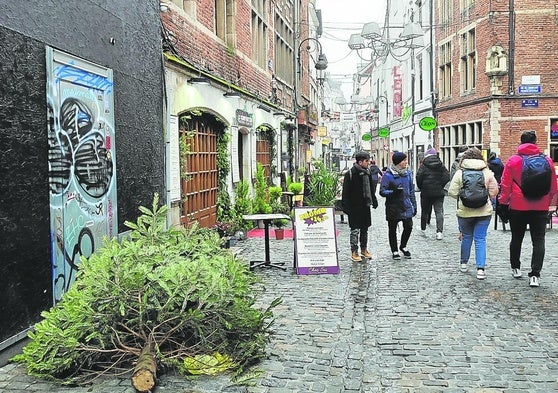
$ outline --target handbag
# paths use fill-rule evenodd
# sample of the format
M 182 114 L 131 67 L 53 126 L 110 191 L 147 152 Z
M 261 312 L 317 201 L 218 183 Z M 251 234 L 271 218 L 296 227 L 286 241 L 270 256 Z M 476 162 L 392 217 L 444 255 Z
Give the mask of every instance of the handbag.
M 510 209 L 508 204 L 500 204 L 498 203 L 496 207 L 496 213 L 503 223 L 508 223 L 511 215 L 510 213 Z

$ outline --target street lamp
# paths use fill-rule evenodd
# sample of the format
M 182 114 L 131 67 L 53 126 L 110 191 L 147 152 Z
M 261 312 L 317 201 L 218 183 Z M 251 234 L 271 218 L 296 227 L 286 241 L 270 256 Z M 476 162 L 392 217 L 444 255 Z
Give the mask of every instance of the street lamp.
M 321 44 L 316 37 L 307 37 L 298 43 L 297 54 L 294 65 L 295 67 L 294 90 L 294 95 L 293 93 L 295 111 L 298 111 L 302 106 L 299 101 L 300 89 L 300 80 L 302 73 L 302 63 L 301 54 L 304 44 L 304 48 L 309 54 L 317 50 L 318 54 L 317 59 L 314 64 L 314 67 L 318 72 L 316 79 L 320 86 L 321 87 L 324 80 L 321 73 L 327 68 L 328 64 L 327 58 L 323 52 Z M 294 134 L 294 168 L 297 173 L 298 170 L 299 153 L 298 129 Z
M 411 111 L 410 117 L 412 128 L 410 145 L 412 156 L 410 160 L 412 167 L 415 160 L 415 124 L 414 120 L 415 110 L 415 49 L 424 47 L 424 33 L 419 23 L 414 22 L 414 12 L 410 13 L 410 22 L 402 26 L 389 25 L 389 17 L 391 8 L 390 4 L 392 0 L 386 0 L 386 15 L 384 25 L 382 28 L 375 22 L 365 23 L 360 34 L 352 34 L 349 39 L 348 45 L 350 49 L 355 50 L 362 59 L 360 51 L 367 49 L 371 51 L 371 57 L 369 61 L 374 65 L 378 63 L 385 63 L 389 55 L 397 61 L 401 62 L 410 51 Z M 400 32 L 397 38 L 392 38 L 391 30 L 398 29 Z

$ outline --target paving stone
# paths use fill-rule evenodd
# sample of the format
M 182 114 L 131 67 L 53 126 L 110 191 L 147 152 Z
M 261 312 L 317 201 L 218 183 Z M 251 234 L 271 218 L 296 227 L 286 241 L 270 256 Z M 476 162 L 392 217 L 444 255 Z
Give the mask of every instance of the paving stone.
M 254 367 L 264 372 L 249 385 L 236 385 L 230 381 L 230 376 L 202 377 L 191 382 L 177 375 L 161 375 L 157 391 L 173 393 L 245 392 L 250 393 L 317 392 L 336 393 L 475 392 L 482 393 L 503 392 L 557 392 L 558 352 L 558 303 L 555 296 L 558 291 L 558 248 L 550 246 L 558 242 L 558 228 L 546 232 L 547 247 L 540 288 L 533 290 L 526 279 L 516 280 L 511 276 L 508 258 L 509 231 L 493 230 L 492 222 L 488 235 L 487 279 L 481 282 L 475 278 L 473 251 L 468 274 L 459 272 L 459 243 L 455 214 L 455 200 L 446 198 L 444 239 L 437 242 L 432 225 L 427 228 L 425 237 L 413 231 L 407 248 L 414 254 L 411 260 L 392 261 L 389 248 L 383 202 L 380 197 L 380 207 L 372 212 L 372 226 L 370 230 L 370 248 L 375 258 L 365 263 L 353 263 L 349 258 L 349 227 L 337 224 L 340 273 L 335 275 L 297 276 L 293 270 L 258 268 L 254 272 L 261 280 L 257 305 L 264 307 L 277 297 L 283 297 L 283 304 L 276 308 L 274 331 L 267 349 L 267 357 Z M 30 392 L 97 393 L 133 393 L 129 378 L 103 380 L 94 386 L 83 388 L 62 387 L 27 376 L 20 365 L 8 365 L 0 369 L 0 391 L 8 393 Z M 248 239 L 237 244 L 242 260 L 261 259 L 263 239 Z M 294 241 L 272 241 L 270 246 L 273 260 L 292 261 Z M 530 255 L 530 238 L 526 235 L 522 252 L 523 260 L 528 262 Z M 524 273 L 530 267 L 524 262 Z

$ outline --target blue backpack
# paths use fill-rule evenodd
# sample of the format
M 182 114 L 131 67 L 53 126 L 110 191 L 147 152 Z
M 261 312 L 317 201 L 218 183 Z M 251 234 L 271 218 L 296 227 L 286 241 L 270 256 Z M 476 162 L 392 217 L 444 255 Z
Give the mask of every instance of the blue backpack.
M 521 184 L 516 183 L 521 189 L 523 194 L 526 199 L 539 199 L 549 193 L 551 181 L 553 175 L 553 171 L 544 154 L 540 153 L 535 155 L 520 155 L 522 158 Z

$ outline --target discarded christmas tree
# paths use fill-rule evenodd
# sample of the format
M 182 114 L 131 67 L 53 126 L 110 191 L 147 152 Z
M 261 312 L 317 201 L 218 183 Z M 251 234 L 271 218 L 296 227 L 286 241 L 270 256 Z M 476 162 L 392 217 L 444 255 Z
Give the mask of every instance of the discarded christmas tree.
M 155 383 L 157 371 L 176 370 L 184 374 L 214 373 L 229 370 L 237 374 L 264 355 L 273 315 L 272 310 L 281 300 L 276 300 L 264 310 L 255 309 L 257 295 L 256 278 L 245 265 L 226 250 L 220 248 L 218 235 L 212 230 L 194 227 L 187 229 L 166 228 L 166 206 L 159 207 L 156 195 L 151 209 L 140 207 L 142 214 L 135 223 L 125 223 L 131 230 L 131 240 L 107 240 L 102 248 L 88 259 L 82 259 L 76 282 L 57 305 L 42 314 L 43 319 L 30 334 L 31 341 L 14 360 L 25 364 L 30 374 L 62 383 L 87 383 L 104 374 L 131 374 L 134 386 L 140 391 L 150 391 Z

